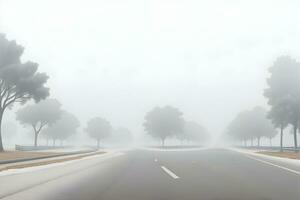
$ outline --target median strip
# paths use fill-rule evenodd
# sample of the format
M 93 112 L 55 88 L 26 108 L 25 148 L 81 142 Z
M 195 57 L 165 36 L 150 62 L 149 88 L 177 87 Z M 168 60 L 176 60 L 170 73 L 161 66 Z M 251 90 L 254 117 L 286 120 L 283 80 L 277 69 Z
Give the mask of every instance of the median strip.
M 68 157 L 62 158 L 61 157 L 56 159 L 54 158 L 53 160 L 53 158 L 49 160 L 42 160 L 33 162 L 23 163 L 13 163 L 10 165 L 5 166 L 1 167 L 0 166 L 0 171 L 3 171 L 11 169 L 18 169 L 32 167 L 46 165 L 55 163 L 59 163 L 73 160 L 80 159 L 85 157 L 97 155 L 105 153 L 106 152 L 95 152 L 93 153 L 86 153 L 72 156 Z
M 179 177 L 174 173 L 170 170 L 164 166 L 161 166 L 162 169 L 170 176 L 174 179 L 178 179 L 181 177 Z
M 96 150 L 87 150 L 83 151 L 77 151 L 64 153 L 60 153 L 42 152 L 17 152 L 19 151 L 13 152 L 4 152 L 0 154 L 0 165 L 2 164 L 6 164 L 22 162 L 29 161 L 40 160 L 44 159 L 68 156 L 83 154 L 86 154 L 96 152 Z M 15 157 L 17 159 L 12 159 Z M 4 158 L 8 158 L 7 160 Z
M 297 152 L 283 152 L 267 151 L 261 151 L 256 153 L 261 154 L 269 156 L 273 156 L 282 158 L 286 158 L 298 160 L 300 159 L 300 154 Z

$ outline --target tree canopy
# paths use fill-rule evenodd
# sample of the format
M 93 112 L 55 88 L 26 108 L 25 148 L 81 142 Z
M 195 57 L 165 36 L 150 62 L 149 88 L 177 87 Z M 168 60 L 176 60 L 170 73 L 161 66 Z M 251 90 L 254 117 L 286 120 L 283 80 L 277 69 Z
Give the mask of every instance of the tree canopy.
M 80 125 L 80 123 L 78 119 L 73 114 L 66 111 L 62 111 L 62 113 L 59 119 L 54 123 L 49 125 L 43 132 L 47 137 L 53 139 L 54 142 L 53 142 L 55 145 L 55 140 L 61 140 L 61 141 L 65 140 L 70 137 L 70 136 L 75 134 Z
M 267 117 L 267 113 L 263 108 L 259 107 L 255 107 L 254 109 L 241 112 L 236 117 L 229 125 L 227 131 L 228 135 L 235 139 L 243 141 L 257 139 L 258 145 L 259 147 L 260 143 L 260 140 L 262 137 L 273 138 L 277 133 L 274 127 L 271 122 Z
M 184 124 L 183 113 L 176 108 L 170 106 L 167 106 L 163 107 L 156 107 L 145 115 L 145 123 L 143 124 L 146 132 L 155 138 L 160 138 L 162 142 L 162 146 L 163 145 L 166 138 L 178 135 L 183 133 Z
M 295 150 L 297 147 L 297 130 L 300 119 L 300 63 L 293 59 L 289 56 L 282 56 L 277 58 L 277 59 L 269 69 L 270 76 L 267 80 L 268 88 L 265 90 L 264 95 L 268 99 L 268 103 L 271 107 L 268 117 L 271 119 L 275 126 L 281 129 L 281 148 L 282 146 L 283 129 L 289 124 L 293 125 L 294 129 L 294 142 Z
M 21 109 L 16 113 L 17 117 L 17 119 L 20 123 L 25 125 L 29 125 L 33 128 L 34 132 L 34 145 L 37 146 L 38 135 L 45 126 L 53 124 L 60 118 L 62 112 L 61 108 L 61 104 L 55 99 L 46 99 L 36 104 L 30 105 L 27 106 Z
M 188 121 L 184 123 L 184 129 L 183 134 L 179 135 L 181 136 L 183 140 L 191 141 L 193 142 L 202 144 L 208 142 L 209 138 L 209 134 L 207 130 L 204 127 L 197 123 L 193 121 Z
M 23 104 L 27 102 L 28 100 L 33 99 L 37 102 L 49 96 L 49 88 L 45 87 L 48 77 L 45 73 L 38 72 L 38 64 L 30 61 L 26 62 L 21 62 L 21 57 L 25 49 L 14 41 L 9 40 L 2 34 L 0 34 L 0 151 L 3 151 L 2 139 L 1 134 L 1 126 L 2 122 L 3 114 L 7 107 L 11 107 L 15 102 L 19 102 Z
M 89 135 L 89 136 L 97 141 L 97 145 L 99 149 L 99 141 L 110 136 L 112 131 L 112 128 L 110 122 L 105 119 L 100 117 L 96 117 L 91 119 L 90 119 L 87 124 L 87 126 L 85 130 Z

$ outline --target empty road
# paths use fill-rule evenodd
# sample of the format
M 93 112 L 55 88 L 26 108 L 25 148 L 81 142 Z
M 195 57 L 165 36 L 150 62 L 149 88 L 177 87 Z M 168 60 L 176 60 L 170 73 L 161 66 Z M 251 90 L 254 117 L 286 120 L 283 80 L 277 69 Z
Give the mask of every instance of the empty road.
M 35 200 L 39 199 L 48 200 L 300 200 L 300 167 L 286 164 L 264 158 L 249 155 L 225 149 L 207 149 L 194 151 L 167 151 L 133 150 L 101 157 L 97 157 L 71 162 L 67 164 L 26 172 L 0 176 L 0 199 L 14 200 L 19 199 Z

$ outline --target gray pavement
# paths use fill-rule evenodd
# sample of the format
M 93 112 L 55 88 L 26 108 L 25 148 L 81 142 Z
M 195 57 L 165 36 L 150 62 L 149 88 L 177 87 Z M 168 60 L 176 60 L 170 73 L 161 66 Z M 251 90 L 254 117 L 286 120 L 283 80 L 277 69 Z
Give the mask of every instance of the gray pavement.
M 99 156 L 94 158 L 74 162 L 64 165 L 12 175 L 0 176 L 0 198 L 5 199 L 27 199 L 33 200 L 37 199 L 50 200 L 170 200 L 292 200 L 300 200 L 300 175 L 295 172 L 300 171 L 300 166 L 289 166 L 285 164 L 284 168 L 279 168 L 283 164 L 266 159 L 264 164 L 264 158 L 253 159 L 245 154 L 223 149 L 208 149 L 196 151 L 171 151 L 167 152 L 159 151 L 135 150 L 125 152 L 121 155 L 103 157 Z

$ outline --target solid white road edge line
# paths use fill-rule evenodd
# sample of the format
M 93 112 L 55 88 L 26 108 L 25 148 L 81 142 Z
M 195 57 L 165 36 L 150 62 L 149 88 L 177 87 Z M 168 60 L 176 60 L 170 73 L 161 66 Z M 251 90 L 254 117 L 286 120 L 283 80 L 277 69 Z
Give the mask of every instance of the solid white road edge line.
M 162 169 L 170 176 L 175 179 L 179 179 L 181 177 L 179 177 L 174 173 L 170 170 L 164 166 L 161 166 Z
M 267 161 L 256 158 L 255 158 L 251 156 L 246 155 L 246 157 L 247 157 L 254 160 L 258 161 L 265 164 L 279 168 L 290 172 L 295 174 L 300 175 L 300 171 L 298 171 L 285 167 L 278 165 L 275 164 Z

